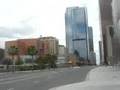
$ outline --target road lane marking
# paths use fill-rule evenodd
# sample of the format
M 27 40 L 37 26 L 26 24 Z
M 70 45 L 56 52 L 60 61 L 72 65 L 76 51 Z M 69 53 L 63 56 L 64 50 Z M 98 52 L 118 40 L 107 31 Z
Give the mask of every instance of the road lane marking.
M 33 81 L 34 84 L 37 84 L 41 81 Z
M 9 84 L 22 81 L 29 80 L 37 78 L 38 78 L 42 77 L 38 74 L 38 75 L 31 76 L 29 75 L 31 77 L 22 78 L 10 81 L 8 81 L 0 82 L 0 85 L 7 84 Z M 48 75 L 45 73 L 40 75 L 44 76 L 44 74 Z
M 30 77 L 21 79 L 10 81 L 1 82 L 0 85 L 7 84 L 9 84 L 22 81 L 29 80 L 36 78 L 39 78 L 41 76 L 32 76 L 34 77 Z
M 53 71 L 52 72 L 52 73 L 56 73 L 55 74 L 59 72 Z
M 20 76 L 7 78 L 1 79 L 0 78 L 0 82 L 3 81 L 7 81 L 11 80 L 20 79 L 28 77 L 35 75 L 34 72 L 33 74 Z
M 9 90 L 14 90 L 14 88 L 8 88 L 10 89 L 6 89 Z
M 36 78 L 40 78 L 41 76 L 42 74 L 42 76 L 47 75 L 49 74 L 47 73 L 56 74 L 60 72 L 58 71 L 59 72 L 55 71 L 51 71 L 53 72 L 45 72 L 41 74 L 39 73 L 35 74 L 35 73 L 28 75 L 19 76 L 14 78 L 0 79 L 0 81 L 3 81 L 1 82 L 0 83 L 0 85 L 7 84 L 15 83 L 18 82 L 22 81 L 29 80 Z M 37 83 L 39 82 L 34 82 Z M 61 71 L 63 71 L 62 69 Z
M 79 67 L 72 67 L 75 69 L 81 68 Z

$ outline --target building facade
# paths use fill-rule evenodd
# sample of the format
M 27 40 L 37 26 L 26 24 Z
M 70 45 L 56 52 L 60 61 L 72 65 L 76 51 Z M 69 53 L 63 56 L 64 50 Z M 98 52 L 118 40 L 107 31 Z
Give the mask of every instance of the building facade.
M 5 53 L 4 49 L 0 48 L 0 62 L 1 62 L 3 58 L 4 60 Z
M 59 45 L 58 48 L 58 55 L 61 56 L 66 56 L 66 49 L 64 45 Z
M 54 55 L 58 55 L 58 46 L 59 44 L 58 39 L 57 39 L 54 37 L 40 37 L 38 40 L 38 52 L 40 56 L 41 54 L 41 56 L 49 54 Z
M 94 51 L 94 47 L 93 38 L 93 31 L 92 27 L 88 27 L 88 39 L 89 51 L 88 49 L 89 53 L 89 57 L 88 60 L 89 58 L 89 63 L 92 64 L 94 64 L 95 66 L 96 62 L 96 55 Z
M 19 40 L 11 41 L 7 41 L 5 44 L 5 49 L 7 50 L 12 46 L 17 46 L 15 47 L 19 48 L 19 54 L 22 55 L 27 55 L 27 51 L 28 47 L 33 46 L 37 49 L 37 39 L 17 39 Z M 7 51 L 6 50 L 6 52 L 7 52 Z
M 88 42 L 89 46 L 89 51 L 94 51 L 94 47 L 93 40 L 93 31 L 92 27 L 88 27 L 88 36 L 89 44 Z
M 114 21 L 113 28 L 114 28 L 113 31 L 113 37 L 112 35 L 113 43 L 113 60 L 114 58 L 113 62 L 114 64 L 118 64 L 119 63 L 120 65 L 120 54 L 119 56 L 120 52 L 120 5 L 119 7 L 120 0 L 112 0 L 112 4 L 113 18 L 113 23 Z
M 101 29 L 101 38 L 102 44 L 101 49 L 102 47 L 101 51 L 102 49 L 102 56 L 104 57 L 100 58 L 103 60 L 101 60 L 102 64 L 108 64 L 107 57 L 108 59 L 108 53 L 109 53 L 107 49 L 108 45 L 107 41 L 106 37 L 107 39 L 107 27 L 111 25 L 113 25 L 112 10 L 112 5 L 111 7 L 112 0 L 99 0 L 100 11 L 100 15 Z
M 37 50 L 38 49 L 37 44 L 37 39 L 19 39 L 17 40 L 11 41 L 7 41 L 5 44 L 5 51 L 6 55 L 5 53 L 6 58 L 11 58 L 11 57 L 8 53 L 8 49 L 12 46 L 14 46 L 18 48 L 19 49 L 18 56 L 15 57 L 16 61 L 18 59 L 22 59 L 24 61 L 27 59 L 31 59 L 31 56 L 28 55 L 28 49 L 30 46 L 34 46 Z
M 66 49 L 64 45 L 59 45 L 58 48 L 58 57 L 57 64 L 63 64 L 67 63 L 66 56 Z
M 20 58 L 21 59 L 24 61 L 32 58 L 30 57 L 32 56 L 28 55 L 28 49 L 30 46 L 34 46 L 38 52 L 37 56 L 44 56 L 48 54 L 54 55 L 58 55 L 58 40 L 54 37 L 39 37 L 41 38 L 29 39 L 20 39 L 13 41 L 9 41 L 5 42 L 5 54 L 6 58 L 9 58 L 12 57 L 8 54 L 8 50 L 11 46 L 15 46 L 19 49 L 18 56 L 16 56 L 16 59 Z M 34 59 L 37 58 L 35 55 Z
M 66 41 L 67 53 L 70 54 L 77 54 L 79 57 L 84 59 L 85 60 L 89 59 L 88 58 L 88 48 L 89 50 L 88 45 L 88 22 L 87 13 L 87 9 L 83 7 L 70 7 L 66 9 L 65 18 L 66 34 Z
M 96 53 L 94 51 L 90 51 L 92 52 L 89 52 L 89 60 L 90 60 L 89 64 L 94 65 L 96 65 Z

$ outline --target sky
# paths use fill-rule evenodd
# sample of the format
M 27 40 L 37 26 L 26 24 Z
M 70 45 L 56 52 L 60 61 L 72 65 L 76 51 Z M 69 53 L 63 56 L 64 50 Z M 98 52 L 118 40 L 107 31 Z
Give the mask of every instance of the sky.
M 65 11 L 67 7 L 77 6 L 82 7 L 87 7 L 88 11 L 88 20 L 89 26 L 92 26 L 93 28 L 94 42 L 94 47 L 96 54 L 97 59 L 97 63 L 99 63 L 99 51 L 98 42 L 100 39 L 100 32 L 99 19 L 99 15 L 98 0 L 0 0 L 0 48 L 4 48 L 4 42 L 10 40 L 18 39 L 23 38 L 37 38 L 41 36 L 39 35 L 46 36 L 53 36 L 59 39 L 59 43 L 65 45 Z

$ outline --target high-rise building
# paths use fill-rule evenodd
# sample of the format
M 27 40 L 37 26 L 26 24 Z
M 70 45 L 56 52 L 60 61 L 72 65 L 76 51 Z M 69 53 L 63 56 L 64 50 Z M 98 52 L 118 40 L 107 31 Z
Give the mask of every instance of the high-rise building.
M 89 44 L 88 42 L 89 46 L 89 51 L 94 51 L 94 47 L 93 40 L 93 31 L 92 27 L 88 27 L 88 36 Z
M 78 57 L 85 59 L 83 60 L 88 60 L 88 50 L 89 50 L 88 46 L 89 48 L 88 43 L 88 22 L 87 13 L 87 9 L 84 7 L 70 7 L 66 9 L 65 18 L 66 34 L 66 41 L 67 53 L 70 54 L 77 54 L 77 56 L 80 56 Z
M 112 8 L 113 12 L 112 10 L 113 14 L 113 21 L 114 25 L 113 23 L 114 30 L 113 28 L 112 33 L 113 35 L 112 34 L 113 46 L 113 62 L 114 64 L 119 63 L 120 63 L 120 5 L 119 7 L 120 0 L 112 0 Z
M 112 12 L 112 8 L 111 4 L 112 0 L 99 0 L 100 11 L 100 15 L 101 29 L 101 37 L 102 41 L 101 39 L 102 43 L 102 46 L 100 47 L 104 49 L 101 49 L 103 54 L 101 55 L 103 56 L 102 59 L 102 63 L 107 64 L 108 64 L 107 57 L 108 59 L 108 53 L 109 53 L 107 49 L 108 45 L 107 41 L 106 37 L 107 39 L 107 27 L 111 25 L 113 25 Z
M 89 58 L 90 62 L 89 60 L 90 64 L 96 64 L 96 55 L 94 51 L 93 36 L 93 31 L 92 27 L 88 27 L 88 39 L 89 51 L 88 49 L 89 53 Z

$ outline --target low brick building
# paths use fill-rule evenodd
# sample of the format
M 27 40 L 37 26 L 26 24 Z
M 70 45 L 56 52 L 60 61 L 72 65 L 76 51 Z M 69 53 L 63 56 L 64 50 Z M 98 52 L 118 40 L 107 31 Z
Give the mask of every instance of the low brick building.
M 47 55 L 45 54 L 50 54 L 54 55 L 52 54 L 57 55 L 58 53 L 58 40 L 54 37 L 39 37 L 41 38 L 26 39 L 20 39 L 12 41 L 6 41 L 5 44 L 5 54 L 6 58 L 11 58 L 11 57 L 8 53 L 8 49 L 12 46 L 16 46 L 19 50 L 18 56 L 16 56 L 16 59 L 21 58 L 19 59 L 25 60 L 26 59 L 30 59 L 31 57 L 27 54 L 28 52 L 27 53 L 28 47 L 33 46 L 37 49 L 38 53 L 37 56 L 41 55 L 42 56 Z

